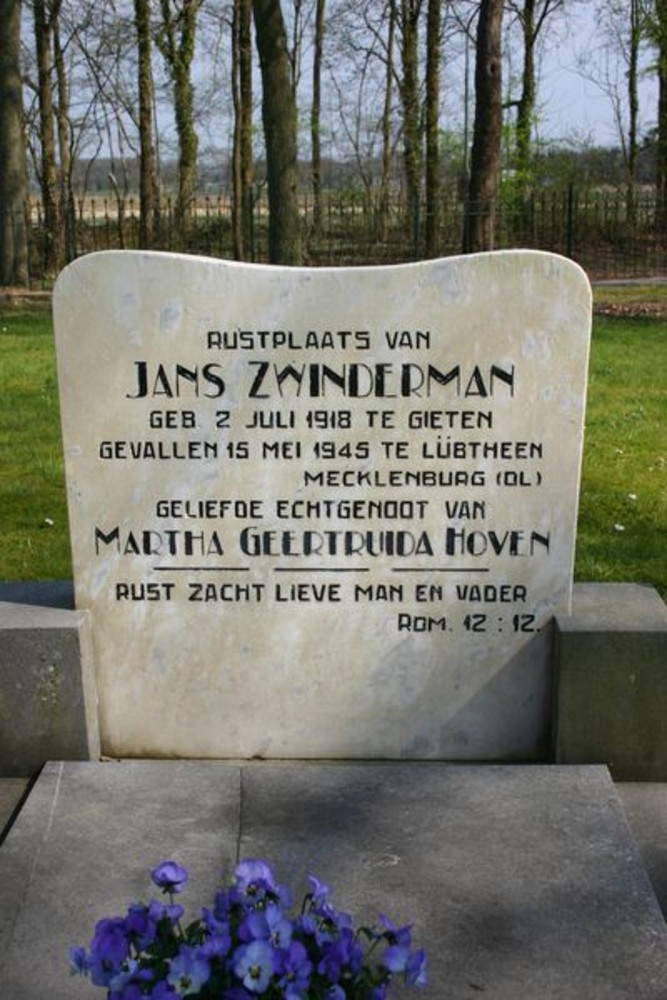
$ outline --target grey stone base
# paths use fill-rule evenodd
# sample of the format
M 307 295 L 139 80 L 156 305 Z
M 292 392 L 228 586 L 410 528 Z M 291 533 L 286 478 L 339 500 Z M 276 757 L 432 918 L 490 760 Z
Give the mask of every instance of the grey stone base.
M 667 608 L 653 588 L 630 584 L 581 584 L 574 587 L 573 608 L 571 616 L 558 616 L 555 625 L 556 671 L 554 701 L 554 756 L 557 763 L 607 763 L 615 779 L 627 781 L 667 781 Z
M 28 776 L 38 771 L 45 761 L 53 758 L 80 759 L 99 758 L 100 750 L 96 694 L 89 614 L 60 607 L 40 607 L 35 599 L 65 599 L 65 593 L 53 584 L 46 588 L 42 585 L 4 585 L 0 590 L 0 774 L 6 776 Z M 12 595 L 22 603 L 6 603 Z M 28 601 L 31 594 L 36 601 Z
M 0 851 L 0 996 L 18 1000 L 86 1000 L 97 993 L 88 981 L 69 978 L 67 946 L 88 943 L 97 918 L 123 913 L 129 901 L 150 898 L 149 868 L 164 858 L 175 858 L 191 870 L 191 884 L 181 899 L 191 916 L 211 901 L 214 889 L 228 878 L 238 857 L 265 857 L 299 895 L 308 874 L 315 873 L 332 887 L 334 901 L 360 921 L 374 922 L 380 910 L 400 923 L 413 921 L 415 940 L 427 949 L 430 984 L 419 996 L 441 1000 L 490 997 L 499 1000 L 665 1000 L 667 979 L 667 931 L 606 769 L 597 767 L 497 766 L 427 764 L 245 764 L 149 761 L 145 762 L 48 764 Z

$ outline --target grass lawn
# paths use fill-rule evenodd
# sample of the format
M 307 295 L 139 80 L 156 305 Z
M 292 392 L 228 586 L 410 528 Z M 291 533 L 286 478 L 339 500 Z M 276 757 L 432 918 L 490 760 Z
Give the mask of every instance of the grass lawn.
M 643 582 L 653 583 L 667 599 L 667 321 L 645 318 L 614 318 L 595 318 L 590 370 L 575 576 L 577 580 Z
M 667 359 L 667 320 L 622 314 L 595 318 L 590 372 L 586 432 L 575 577 L 583 581 L 650 582 L 667 598 Z M 42 303 L 16 306 L 0 304 L 0 515 L 1 521 L 0 580 L 15 580 L 70 578 L 71 572 L 54 353 L 49 306 Z
M 0 510 L 0 580 L 59 579 L 72 578 L 60 429 L 57 385 L 50 305 L 38 303 L 33 305 L 10 306 L 0 303 Z

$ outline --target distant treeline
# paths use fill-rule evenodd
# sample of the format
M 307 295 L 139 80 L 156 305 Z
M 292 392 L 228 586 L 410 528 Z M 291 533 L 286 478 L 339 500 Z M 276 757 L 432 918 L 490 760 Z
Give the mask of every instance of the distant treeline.
M 625 190 L 627 169 L 621 148 L 593 146 L 578 148 L 562 145 L 549 145 L 535 154 L 533 175 L 530 187 L 535 195 L 545 188 L 561 188 L 572 183 L 580 190 L 608 189 Z M 72 166 L 72 187 L 78 196 L 105 194 L 117 188 L 126 195 L 137 195 L 140 185 L 141 162 L 138 157 L 115 158 L 97 157 L 93 159 L 77 159 Z M 379 184 L 382 174 L 382 162 L 377 158 L 368 159 L 361 166 L 356 159 L 342 160 L 323 157 L 321 165 L 322 188 L 334 191 L 363 189 L 362 176 L 367 189 Z M 197 191 L 199 195 L 224 195 L 231 191 L 233 165 L 228 155 L 221 150 L 219 155 L 211 154 L 199 160 Z M 443 188 L 465 193 L 465 171 L 453 137 L 443 136 L 440 172 Z M 636 165 L 636 182 L 638 186 L 653 186 L 656 169 L 656 143 L 649 138 L 638 151 Z M 178 162 L 169 158 L 161 163 L 160 181 L 165 194 L 177 191 Z M 311 177 L 311 165 L 309 161 L 300 161 L 299 176 L 304 193 L 309 188 Z M 266 162 L 260 158 L 255 164 L 255 185 L 260 189 L 266 182 Z M 402 184 L 401 164 L 396 162 L 392 179 L 394 190 L 399 191 Z M 31 190 L 36 193 L 40 187 L 34 174 L 31 178 Z M 505 174 L 505 181 L 512 179 L 510 171 Z

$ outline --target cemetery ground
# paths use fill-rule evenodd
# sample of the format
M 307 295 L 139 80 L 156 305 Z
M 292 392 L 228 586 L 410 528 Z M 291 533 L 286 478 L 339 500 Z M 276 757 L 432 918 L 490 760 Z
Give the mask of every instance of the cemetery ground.
M 667 360 L 667 285 L 637 283 L 630 285 L 605 285 L 596 287 L 575 575 L 577 581 L 650 583 L 667 599 L 667 445 L 664 428 Z M 0 451 L 0 506 L 2 529 L 0 580 L 70 579 L 71 567 L 50 301 L 30 300 L 0 302 Z

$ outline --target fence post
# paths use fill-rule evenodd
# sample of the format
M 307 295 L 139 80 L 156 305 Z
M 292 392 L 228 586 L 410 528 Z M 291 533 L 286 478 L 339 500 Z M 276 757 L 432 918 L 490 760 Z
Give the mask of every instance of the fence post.
M 566 247 L 566 253 L 569 258 L 573 258 L 574 249 L 575 211 L 575 193 L 574 184 L 570 183 L 568 187 L 567 210 L 567 224 Z

